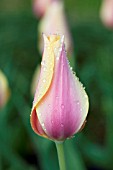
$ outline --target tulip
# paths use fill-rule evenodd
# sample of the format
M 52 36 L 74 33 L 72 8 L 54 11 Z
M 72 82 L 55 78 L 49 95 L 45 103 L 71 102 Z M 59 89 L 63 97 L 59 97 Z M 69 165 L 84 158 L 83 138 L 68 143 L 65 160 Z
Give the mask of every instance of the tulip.
M 102 6 L 100 12 L 100 16 L 103 22 L 107 27 L 112 28 L 113 28 L 113 0 L 103 0 Z
M 30 118 L 32 128 L 36 134 L 55 141 L 63 141 L 66 139 L 71 137 L 80 130 L 86 118 L 88 111 L 88 97 L 82 85 L 70 67 L 66 55 L 64 43 L 64 36 L 57 35 L 55 34 L 47 36 L 43 33 L 44 41 L 44 50 L 41 65 L 41 70 L 39 80 L 34 99 L 31 114 L 31 120 Z
M 66 38 L 65 42 L 66 46 L 66 50 L 71 56 L 71 54 L 73 51 L 73 45 L 71 37 L 68 26 L 65 15 L 64 10 L 64 6 L 63 2 L 57 0 L 52 2 L 51 2 L 45 14 L 40 22 L 38 27 L 39 31 L 39 44 L 38 42 L 39 49 L 42 53 L 43 49 L 43 42 L 41 37 L 43 32 L 47 34 L 49 33 L 52 34 L 56 33 L 60 34 L 64 34 Z
M 4 105 L 5 107 L 5 103 L 6 104 L 8 100 L 10 95 L 10 91 L 8 86 L 8 82 L 6 77 L 2 71 L 0 69 L 0 107 L 1 109 Z
M 47 9 L 52 0 L 33 0 L 33 11 L 36 17 L 40 17 L 43 16 Z

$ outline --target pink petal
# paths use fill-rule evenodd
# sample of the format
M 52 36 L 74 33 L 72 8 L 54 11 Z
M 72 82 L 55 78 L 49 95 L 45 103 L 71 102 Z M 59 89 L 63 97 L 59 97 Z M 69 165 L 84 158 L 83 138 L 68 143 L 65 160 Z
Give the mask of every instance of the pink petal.
M 113 28 L 113 0 L 103 0 L 102 6 L 101 7 L 100 16 L 104 24 L 108 27 Z

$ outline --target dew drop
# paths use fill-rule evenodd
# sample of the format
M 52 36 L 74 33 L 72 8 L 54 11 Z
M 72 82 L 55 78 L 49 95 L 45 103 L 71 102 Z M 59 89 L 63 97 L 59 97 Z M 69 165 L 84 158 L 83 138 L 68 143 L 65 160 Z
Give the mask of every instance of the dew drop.
M 47 70 L 45 66 L 43 69 L 45 72 Z
M 40 119 L 41 116 L 41 113 L 38 114 Z
M 45 61 L 42 61 L 41 64 L 42 66 L 45 65 Z
M 79 105 L 80 104 L 79 101 L 76 101 L 76 104 Z
M 72 67 L 69 68 L 72 70 Z
M 82 113 L 82 108 L 80 110 Z
M 60 96 L 56 96 L 56 99 L 60 98 L 58 97 Z
M 48 104 L 49 107 L 52 107 L 50 106 L 52 105 Z
M 43 83 L 47 82 L 45 81 L 47 80 L 43 79 Z
M 46 67 L 43 67 L 43 70 L 46 71 L 47 70 Z
M 64 127 L 64 125 L 65 124 L 61 123 L 61 127 Z
M 62 48 L 60 48 L 59 50 L 61 53 L 62 49 Z
M 83 87 L 83 84 L 81 82 L 81 87 Z
M 59 60 L 59 57 L 56 57 L 56 60 Z
M 44 123 L 42 123 L 42 127 L 44 127 Z
M 52 119 L 51 123 L 53 124 L 54 123 Z
M 83 96 L 86 98 L 87 98 L 87 95 Z
M 64 105 L 62 103 L 61 108 L 64 109 Z
M 56 110 L 55 108 L 54 113 L 57 113 L 57 109 Z
M 40 93 L 38 96 L 39 99 L 40 95 Z

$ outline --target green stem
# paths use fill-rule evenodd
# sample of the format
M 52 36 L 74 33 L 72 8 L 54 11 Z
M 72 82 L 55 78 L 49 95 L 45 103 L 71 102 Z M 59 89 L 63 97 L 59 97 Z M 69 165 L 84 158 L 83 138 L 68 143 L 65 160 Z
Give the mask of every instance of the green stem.
M 59 164 L 60 170 L 66 170 L 65 159 L 63 145 L 63 143 L 59 143 L 58 142 L 54 143 L 56 144 L 57 151 Z

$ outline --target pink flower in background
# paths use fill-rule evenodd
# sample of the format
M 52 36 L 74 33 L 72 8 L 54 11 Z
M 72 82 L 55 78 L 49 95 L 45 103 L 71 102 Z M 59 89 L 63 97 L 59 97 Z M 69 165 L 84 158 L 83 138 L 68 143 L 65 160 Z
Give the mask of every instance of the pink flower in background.
M 45 14 L 40 22 L 38 29 L 39 29 L 39 41 L 38 46 L 41 52 L 43 51 L 43 42 L 41 37 L 43 32 L 47 34 L 52 34 L 56 33 L 60 34 L 64 34 L 66 38 L 65 41 L 66 47 L 66 51 L 70 53 L 71 54 L 73 50 L 73 45 L 71 36 L 69 30 L 65 15 L 64 11 L 64 7 L 63 2 L 56 0 L 58 1 L 54 1 L 50 3 L 48 8 Z
M 100 16 L 104 24 L 108 27 L 113 28 L 113 0 L 103 0 L 102 7 L 101 6 Z
M 35 95 L 32 109 L 31 114 L 31 125 L 35 133 L 46 138 L 48 138 L 52 140 L 62 141 L 66 139 L 71 137 L 80 130 L 86 118 L 88 111 L 89 106 L 88 97 L 82 85 L 79 81 L 75 74 L 73 72 L 69 65 L 68 60 L 66 56 L 64 42 L 64 36 L 56 35 L 52 34 L 54 35 L 46 36 L 44 33 L 44 51 L 41 64 L 41 71 L 38 84 Z
M 33 11 L 36 17 L 38 17 L 43 16 L 47 9 L 52 0 L 33 0 Z
M 6 105 L 4 104 L 6 104 L 8 100 L 10 95 L 10 91 L 8 86 L 8 82 L 6 77 L 2 71 L 0 69 L 0 108 L 4 106 Z

